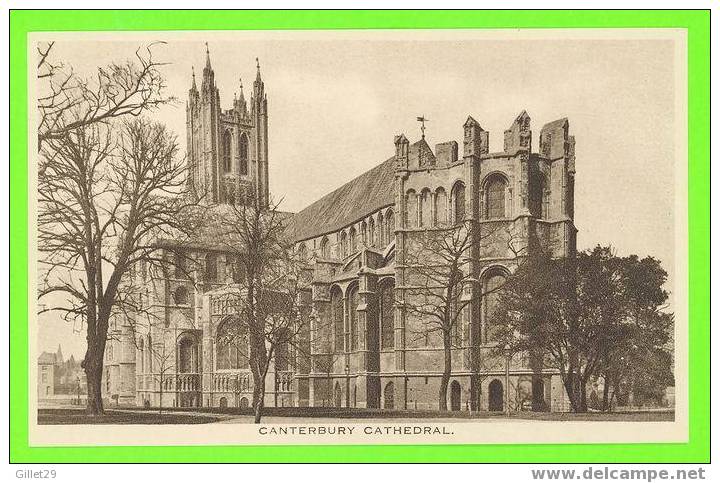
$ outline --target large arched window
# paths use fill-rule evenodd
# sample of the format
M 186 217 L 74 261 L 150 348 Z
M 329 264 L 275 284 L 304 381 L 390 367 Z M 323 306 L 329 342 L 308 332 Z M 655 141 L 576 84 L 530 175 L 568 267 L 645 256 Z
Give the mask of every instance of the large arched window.
M 500 327 L 497 322 L 497 311 L 500 295 L 500 291 L 506 280 L 506 275 L 501 269 L 493 269 L 485 275 L 483 283 L 483 305 L 485 333 L 485 342 L 496 341 Z
M 485 187 L 486 209 L 486 215 L 487 219 L 491 219 L 506 218 L 506 213 L 505 200 L 507 184 L 506 180 L 501 175 L 492 175 L 487 181 Z
M 207 282 L 212 282 L 217 281 L 218 273 L 217 259 L 217 255 L 213 253 L 209 253 L 205 256 L 204 279 Z
M 453 188 L 452 194 L 453 204 L 453 222 L 456 224 L 463 223 L 465 216 L 465 185 L 461 182 L 457 182 Z
M 386 225 L 386 236 L 385 245 L 391 243 L 394 238 L 395 234 L 395 229 L 394 214 L 392 210 L 388 210 L 386 213 L 385 223 Z
M 331 316 L 333 325 L 334 339 L 334 351 L 337 353 L 344 352 L 344 320 L 342 295 L 340 289 L 336 287 L 334 287 L 331 292 Z
M 223 133 L 222 140 L 222 151 L 223 167 L 225 172 L 231 172 L 232 168 L 231 145 L 232 147 L 232 136 L 231 131 L 227 130 Z
M 321 242 L 320 247 L 321 257 L 324 259 L 329 259 L 330 257 L 330 247 L 329 240 L 325 237 L 324 237 Z
M 195 373 L 199 372 L 198 357 L 198 344 L 196 339 L 190 335 L 182 336 L 178 344 L 178 361 L 179 365 L 178 372 L 183 373 Z
M 419 226 L 423 227 L 432 226 L 431 208 L 432 198 L 430 190 L 426 188 L 421 191 L 419 198 L 420 207 L 419 212 Z
M 217 329 L 216 340 L 216 365 L 217 369 L 248 369 L 249 341 L 247 327 L 239 321 L 238 317 L 229 317 L 223 321 Z
M 350 343 L 350 351 L 355 351 L 358 347 L 359 336 L 358 329 L 358 317 L 357 310 L 359 303 L 359 293 L 357 285 L 350 290 L 348 297 L 348 316 L 350 331 L 351 342 Z
M 417 227 L 418 223 L 418 214 L 417 195 L 414 190 L 410 190 L 406 193 L 405 220 L 405 224 L 407 228 L 412 228 Z
M 447 213 L 447 194 L 443 188 L 438 188 L 435 195 L 435 224 L 438 226 L 442 226 L 446 225 L 448 220 Z
M 248 138 L 246 134 L 242 133 L 239 140 L 240 174 L 243 175 L 248 175 Z
M 381 286 L 379 299 L 381 342 L 381 349 L 392 349 L 394 346 L 394 282 L 390 281 L 385 283 Z

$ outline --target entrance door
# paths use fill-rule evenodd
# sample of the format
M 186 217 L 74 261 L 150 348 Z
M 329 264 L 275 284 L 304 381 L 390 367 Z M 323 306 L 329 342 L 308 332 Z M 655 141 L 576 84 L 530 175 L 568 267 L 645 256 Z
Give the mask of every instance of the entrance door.
M 341 408 L 342 406 L 342 390 L 339 384 L 339 383 L 336 382 L 334 391 L 335 407 L 337 408 Z
M 394 382 L 388 382 L 384 390 L 384 409 L 394 409 Z
M 451 402 L 450 407 L 452 411 L 461 411 L 461 386 L 457 381 L 453 381 L 451 385 Z
M 495 379 L 490 383 L 489 388 L 489 400 L 488 407 L 490 411 L 502 411 L 504 406 L 503 393 L 503 388 L 502 384 L 499 380 Z

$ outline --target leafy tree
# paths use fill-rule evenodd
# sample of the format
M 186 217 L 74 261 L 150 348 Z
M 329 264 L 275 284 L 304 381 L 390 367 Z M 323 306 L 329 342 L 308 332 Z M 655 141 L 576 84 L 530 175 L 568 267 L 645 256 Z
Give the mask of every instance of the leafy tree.
M 610 247 L 599 246 L 574 257 L 556 259 L 541 253 L 531 258 L 516 271 L 501 289 L 500 302 L 496 316 L 503 321 L 502 340 L 511 351 L 541 354 L 545 363 L 557 368 L 560 372 L 573 412 L 585 412 L 588 407 L 586 386 L 591 377 L 603 376 L 605 382 L 602 407 L 608 409 L 610 405 L 610 387 L 629 377 L 636 381 L 643 379 L 637 371 L 650 360 L 663 360 L 672 316 L 661 311 L 668 296 L 662 287 L 667 277 L 659 262 L 651 257 L 640 259 L 636 256 L 617 257 Z

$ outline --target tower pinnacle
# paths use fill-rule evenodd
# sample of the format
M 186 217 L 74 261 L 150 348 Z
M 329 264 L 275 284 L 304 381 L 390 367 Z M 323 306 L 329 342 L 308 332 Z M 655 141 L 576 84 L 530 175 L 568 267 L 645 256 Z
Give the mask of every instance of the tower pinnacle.
M 207 42 L 205 42 L 206 50 L 206 66 L 205 68 L 209 70 L 211 67 L 209 51 L 209 47 Z

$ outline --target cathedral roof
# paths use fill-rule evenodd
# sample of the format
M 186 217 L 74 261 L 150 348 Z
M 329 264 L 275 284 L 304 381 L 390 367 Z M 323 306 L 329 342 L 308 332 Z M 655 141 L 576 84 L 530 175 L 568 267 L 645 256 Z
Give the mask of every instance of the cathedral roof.
M 348 225 L 381 208 L 394 204 L 394 190 L 395 158 L 394 156 L 326 195 L 294 215 L 288 227 L 294 240 L 300 241 L 336 231 Z

